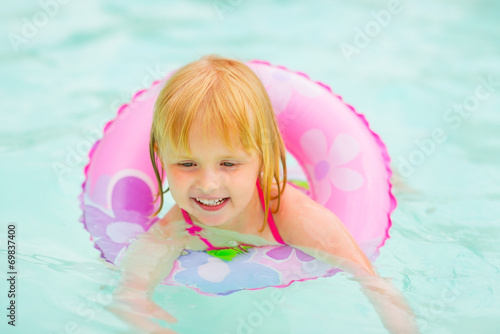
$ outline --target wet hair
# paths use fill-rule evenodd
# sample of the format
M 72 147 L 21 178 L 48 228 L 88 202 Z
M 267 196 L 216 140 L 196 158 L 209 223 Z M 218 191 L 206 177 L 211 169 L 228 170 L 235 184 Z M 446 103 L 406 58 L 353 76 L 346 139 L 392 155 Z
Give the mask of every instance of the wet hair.
M 190 154 L 189 143 L 189 133 L 194 119 L 201 120 L 203 140 L 218 135 L 222 142 L 230 149 L 241 148 L 247 153 L 256 152 L 260 159 L 259 173 L 261 186 L 264 194 L 265 212 L 268 212 L 270 199 L 278 199 L 277 213 L 279 209 L 281 196 L 284 191 L 287 179 L 285 146 L 277 125 L 270 99 L 262 83 L 253 71 L 242 62 L 213 55 L 207 55 L 178 69 L 168 80 L 156 100 L 150 137 L 150 155 L 158 185 L 158 191 L 155 201 L 160 197 L 160 205 L 154 215 L 158 214 L 163 205 L 163 196 L 169 189 L 163 192 L 163 180 L 164 172 L 161 162 L 161 156 L 166 152 L 178 152 L 182 150 Z M 278 187 L 278 195 L 271 198 L 271 186 L 274 178 Z M 282 165 L 283 179 L 280 184 L 280 161 Z M 261 232 L 267 223 L 268 214 L 266 213 Z M 232 138 L 240 138 L 239 143 L 234 143 Z

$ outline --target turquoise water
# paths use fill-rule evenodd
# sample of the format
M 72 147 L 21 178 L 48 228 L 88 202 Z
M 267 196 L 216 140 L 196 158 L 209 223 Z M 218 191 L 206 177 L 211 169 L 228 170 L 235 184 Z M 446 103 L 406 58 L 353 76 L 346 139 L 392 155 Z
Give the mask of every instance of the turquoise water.
M 493 1 L 402 1 L 398 7 L 387 1 L 311 1 L 151 1 L 144 3 L 129 1 L 49 1 L 8 3 L 1 12 L 0 29 L 4 37 L 0 41 L 0 95 L 2 102 L 0 129 L 0 231 L 1 267 L 7 276 L 6 234 L 8 224 L 16 223 L 17 263 L 16 327 L 7 326 L 7 317 L 2 317 L 0 333 L 117 333 L 128 327 L 105 310 L 118 273 L 104 266 L 78 219 L 81 214 L 78 200 L 88 148 L 100 135 L 104 122 L 114 117 L 117 107 L 130 99 L 132 93 L 175 68 L 210 52 L 245 60 L 261 59 L 309 74 L 312 79 L 325 82 L 368 118 L 372 127 L 386 143 L 399 179 L 394 188 L 399 205 L 394 214 L 391 235 L 375 265 L 383 276 L 391 277 L 413 306 L 423 333 L 496 333 L 500 330 L 499 218 L 500 184 L 500 46 L 498 23 L 500 4 Z M 179 323 L 170 327 L 181 333 L 379 333 L 387 333 L 372 306 L 347 275 L 339 274 L 333 278 L 297 283 L 284 290 L 284 303 L 264 312 L 260 306 L 274 289 L 242 292 L 219 298 L 201 296 L 186 288 L 159 287 L 154 298 L 179 319 Z M 2 278 L 0 306 L 4 311 L 8 304 L 6 280 Z

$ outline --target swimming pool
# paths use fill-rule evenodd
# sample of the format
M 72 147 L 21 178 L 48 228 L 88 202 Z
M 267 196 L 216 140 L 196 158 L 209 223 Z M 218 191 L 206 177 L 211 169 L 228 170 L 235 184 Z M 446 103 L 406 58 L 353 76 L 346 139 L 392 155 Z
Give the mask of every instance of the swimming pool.
M 398 201 L 390 237 L 375 265 L 383 276 L 392 277 L 416 311 L 423 333 L 497 333 L 500 327 L 499 268 L 500 134 L 500 45 L 497 21 L 500 5 L 493 1 L 422 1 L 417 3 L 384 1 L 333 2 L 325 0 L 307 4 L 297 1 L 153 1 L 143 4 L 131 1 L 48 1 L 8 4 L 0 22 L 2 28 L 0 93 L 3 103 L 0 126 L 1 172 L 0 231 L 4 273 L 8 276 L 5 240 L 9 224 L 16 223 L 17 250 L 16 327 L 8 326 L 6 316 L 1 323 L 1 333 L 115 333 L 127 327 L 104 309 L 118 275 L 101 262 L 79 220 L 81 213 L 78 200 L 89 147 L 101 134 L 104 122 L 113 118 L 119 105 L 128 101 L 133 93 L 174 68 L 209 52 L 242 59 L 261 59 L 309 74 L 312 79 L 324 82 L 367 117 L 373 130 L 384 139 L 400 177 L 394 189 Z M 284 290 L 282 303 L 266 308 L 272 289 L 246 291 L 219 298 L 202 296 L 186 288 L 159 286 L 154 298 L 180 320 L 171 327 L 181 333 L 386 333 L 373 307 L 346 274 L 339 274 L 332 278 L 296 283 Z M 9 307 L 8 286 L 2 278 L 1 308 Z

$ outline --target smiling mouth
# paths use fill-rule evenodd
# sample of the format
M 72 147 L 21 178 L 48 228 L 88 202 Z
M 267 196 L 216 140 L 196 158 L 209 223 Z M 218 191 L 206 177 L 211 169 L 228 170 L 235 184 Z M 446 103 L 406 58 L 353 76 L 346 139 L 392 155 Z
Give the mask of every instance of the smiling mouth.
M 230 198 L 229 197 L 227 198 L 222 198 L 215 200 L 204 200 L 196 198 L 192 198 L 192 199 L 202 210 L 207 211 L 217 211 L 223 208 L 228 202 Z
M 209 206 L 215 206 L 219 205 L 225 201 L 229 198 L 222 198 L 215 200 L 205 200 L 197 198 L 195 198 L 196 201 L 202 204 Z

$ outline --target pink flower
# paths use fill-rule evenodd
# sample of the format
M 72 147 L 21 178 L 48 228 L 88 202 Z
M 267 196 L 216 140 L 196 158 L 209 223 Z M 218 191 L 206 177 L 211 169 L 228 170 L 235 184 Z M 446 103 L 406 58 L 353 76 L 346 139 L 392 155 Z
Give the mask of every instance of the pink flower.
M 343 191 L 353 191 L 359 189 L 364 183 L 364 178 L 359 172 L 342 166 L 356 158 L 360 151 L 359 144 L 352 136 L 342 133 L 337 135 L 330 147 L 323 132 L 318 129 L 311 129 L 302 135 L 300 142 L 301 147 L 305 154 L 309 163 L 305 163 L 308 174 L 315 179 L 315 198 L 317 202 L 323 205 L 327 203 L 332 194 L 332 186 Z

